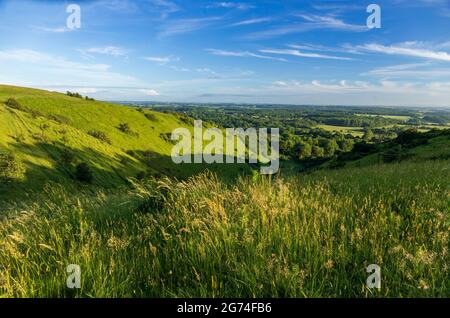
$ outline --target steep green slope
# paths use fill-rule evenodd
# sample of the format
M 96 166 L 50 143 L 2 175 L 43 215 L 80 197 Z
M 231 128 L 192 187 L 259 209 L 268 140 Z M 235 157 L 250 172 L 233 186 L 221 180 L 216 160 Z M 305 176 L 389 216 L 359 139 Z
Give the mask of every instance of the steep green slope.
M 209 170 L 219 172 L 226 177 L 235 176 L 249 167 L 227 165 L 226 170 L 216 165 L 175 165 L 170 158 L 172 143 L 167 138 L 174 129 L 184 127 L 192 130 L 191 119 L 174 114 L 156 112 L 97 101 L 90 101 L 57 93 L 33 89 L 0 85 L 0 151 L 7 151 L 15 154 L 25 167 L 25 174 L 7 186 L 8 193 L 25 190 L 39 190 L 46 181 L 52 180 L 62 182 L 73 179 L 74 166 L 78 163 L 85 162 L 90 165 L 94 173 L 94 184 L 105 186 L 116 186 L 123 183 L 126 178 L 133 177 L 142 172 L 152 175 L 168 175 L 184 178 L 208 168 Z M 68 165 L 62 163 L 65 151 L 74 154 L 74 160 Z M 17 108 L 9 107 L 5 104 L 9 98 L 14 98 L 21 105 Z M 124 132 L 119 129 L 121 124 L 127 124 L 130 130 Z M 5 196 L 5 184 L 1 192 Z

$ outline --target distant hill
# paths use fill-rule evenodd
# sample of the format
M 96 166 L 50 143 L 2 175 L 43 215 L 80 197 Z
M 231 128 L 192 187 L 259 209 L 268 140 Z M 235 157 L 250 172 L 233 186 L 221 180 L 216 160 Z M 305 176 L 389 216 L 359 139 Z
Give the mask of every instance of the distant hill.
M 127 178 L 145 175 L 165 175 L 185 178 L 207 168 L 203 165 L 175 165 L 170 158 L 171 147 L 170 134 L 175 128 L 184 127 L 192 130 L 192 118 L 172 113 L 164 113 L 109 103 L 85 99 L 64 94 L 34 89 L 0 85 L 0 152 L 12 153 L 24 166 L 25 170 L 22 176 L 0 191 L 5 195 L 6 187 L 8 193 L 25 190 L 38 190 L 48 181 L 65 182 L 74 178 L 74 170 L 76 165 L 82 162 L 87 163 L 93 170 L 94 184 L 109 187 L 123 184 Z M 237 175 L 246 167 L 227 166 L 227 170 L 212 164 L 206 167 L 227 177 Z

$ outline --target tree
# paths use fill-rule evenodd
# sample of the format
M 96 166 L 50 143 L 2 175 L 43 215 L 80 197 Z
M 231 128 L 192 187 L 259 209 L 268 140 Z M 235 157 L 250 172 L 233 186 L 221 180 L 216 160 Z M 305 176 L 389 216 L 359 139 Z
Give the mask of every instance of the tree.
M 339 148 L 344 152 L 349 152 L 353 149 L 354 141 L 351 139 L 343 139 L 338 141 Z
M 334 139 L 328 139 L 326 140 L 325 140 L 323 148 L 324 148 L 324 152 L 325 156 L 329 157 L 333 156 L 335 152 L 340 148 Z
M 363 140 L 364 138 L 364 141 L 368 142 L 372 140 L 374 138 L 374 134 L 372 130 L 370 129 L 366 129 L 364 133 Z
M 325 151 L 324 153 L 324 149 L 318 146 L 314 145 L 312 148 L 312 155 L 317 158 L 319 158 L 324 157 Z
M 93 174 L 90 167 L 85 163 L 81 163 L 76 166 L 75 176 L 78 181 L 86 183 L 91 183 L 93 180 Z
M 312 145 L 306 142 L 302 142 L 301 144 L 300 142 L 299 149 L 298 158 L 301 160 L 305 159 L 310 157 L 312 153 Z

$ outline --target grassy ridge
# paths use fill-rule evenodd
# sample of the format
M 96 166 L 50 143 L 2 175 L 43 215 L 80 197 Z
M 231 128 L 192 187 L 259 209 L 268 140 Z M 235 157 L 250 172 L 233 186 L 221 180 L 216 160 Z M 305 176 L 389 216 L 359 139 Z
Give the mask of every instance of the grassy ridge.
M 228 186 L 209 174 L 194 177 L 188 181 L 179 183 L 169 179 L 137 184 L 133 193 L 82 193 L 75 195 L 57 186 L 49 187 L 41 202 L 21 207 L 22 213 L 1 223 L 0 228 L 0 274 L 0 295 L 6 297 L 66 297 L 73 296 L 96 297 L 161 297 L 165 296 L 196 297 L 410 297 L 449 297 L 449 240 L 448 181 L 450 177 L 449 160 L 420 163 L 415 162 L 316 172 L 311 175 L 285 179 L 247 178 Z M 80 264 L 82 271 L 82 289 L 73 293 L 65 287 L 67 264 Z M 370 291 L 365 286 L 367 264 L 380 264 L 382 276 L 382 291 Z
M 140 172 L 145 171 L 151 175 L 167 175 L 186 178 L 207 168 L 229 179 L 249 169 L 246 165 L 239 166 L 227 165 L 226 169 L 218 165 L 175 165 L 169 156 L 173 145 L 167 137 L 174 129 L 182 127 L 193 130 L 190 120 L 175 114 L 154 112 L 104 102 L 90 101 L 57 93 L 33 89 L 0 85 L 0 151 L 12 151 L 25 166 L 25 175 L 5 188 L 0 185 L 0 200 L 19 196 L 25 191 L 35 190 L 39 191 L 46 182 L 51 181 L 66 183 L 73 183 L 72 173 L 73 167 L 77 162 L 86 162 L 94 169 L 94 185 L 106 187 L 122 185 L 127 178 L 134 177 Z M 60 160 L 65 149 L 75 154 L 75 163 L 68 167 L 61 165 Z M 21 105 L 21 109 L 7 107 L 4 102 L 13 97 Z M 127 123 L 131 130 L 123 133 L 119 128 L 122 123 Z M 102 140 L 91 135 L 93 131 L 105 134 L 106 138 Z

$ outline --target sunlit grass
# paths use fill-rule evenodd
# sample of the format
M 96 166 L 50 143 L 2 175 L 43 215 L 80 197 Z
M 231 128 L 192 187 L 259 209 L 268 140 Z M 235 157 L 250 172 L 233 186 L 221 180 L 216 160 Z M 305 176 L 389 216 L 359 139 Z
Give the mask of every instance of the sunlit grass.
M 0 295 L 4 297 L 230 297 L 432 297 L 450 297 L 448 264 L 449 222 L 449 161 L 435 161 L 427 163 L 405 163 L 322 172 L 285 179 L 272 179 L 261 177 L 242 179 L 234 185 L 225 185 L 210 174 L 199 175 L 185 182 L 163 179 L 136 185 L 131 194 L 124 191 L 75 193 L 55 185 L 47 187 L 41 202 L 10 207 L 11 215 L 0 222 Z M 80 264 L 82 273 L 82 289 L 73 291 L 66 288 L 66 267 L 70 264 Z M 381 266 L 382 286 L 380 291 L 367 289 L 366 284 L 366 266 L 374 263 Z

